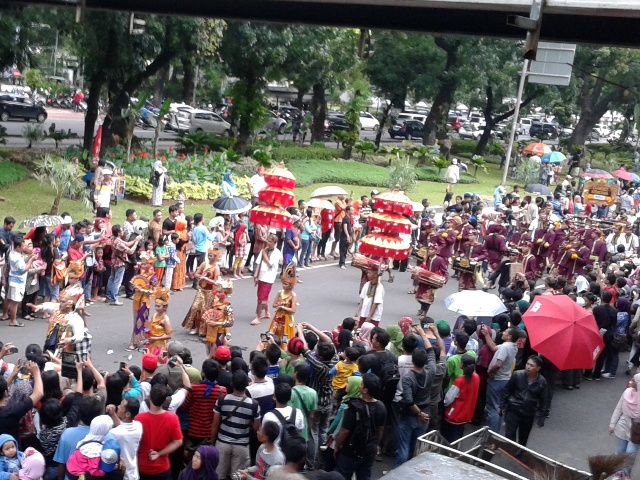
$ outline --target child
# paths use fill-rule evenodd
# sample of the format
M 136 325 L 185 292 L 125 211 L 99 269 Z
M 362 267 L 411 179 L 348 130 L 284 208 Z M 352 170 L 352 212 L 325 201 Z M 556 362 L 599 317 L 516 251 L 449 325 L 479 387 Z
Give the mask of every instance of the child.
M 270 467 L 277 465 L 284 465 L 285 461 L 284 455 L 280 449 L 274 442 L 279 437 L 280 427 L 277 423 L 270 421 L 263 424 L 259 429 L 257 433 L 257 439 L 261 444 L 258 449 L 256 456 L 256 465 L 245 470 L 239 470 L 244 480 L 262 480 L 266 478 Z
M 155 271 L 158 278 L 158 283 L 161 284 L 163 277 L 166 265 L 166 260 L 168 256 L 168 248 L 166 244 L 165 236 L 160 236 L 155 252 L 156 260 L 154 266 Z
M 202 319 L 206 324 L 206 330 L 205 347 L 209 358 L 215 358 L 216 348 L 222 345 L 226 345 L 225 337 L 229 334 L 229 328 L 233 326 L 234 322 L 234 313 L 229 301 L 224 293 L 220 291 L 215 294 L 212 307 L 203 313 Z
M 23 452 L 19 452 L 18 449 L 16 440 L 11 435 L 3 434 L 0 437 L 0 480 L 9 480 L 13 474 L 17 476 L 22 466 Z
M 185 202 L 185 198 L 184 191 L 181 187 L 178 191 L 178 194 L 176 198 L 176 204 L 184 206 Z
M 41 480 L 45 472 L 46 467 L 43 455 L 32 447 L 28 447 L 23 454 L 22 467 L 18 473 L 19 480 Z
M 234 246 L 235 260 L 233 264 L 233 274 L 235 279 L 243 279 L 242 271 L 246 249 L 246 244 L 250 241 L 249 236 L 246 230 L 246 223 L 240 223 L 237 228 L 234 237 Z
M 94 250 L 93 271 L 92 290 L 91 301 L 96 302 L 101 302 L 105 299 L 98 297 L 99 290 L 103 287 L 103 279 L 104 273 L 106 269 L 103 258 L 104 250 L 103 246 L 97 246 Z
M 104 476 L 104 471 L 100 468 L 102 448 L 104 443 L 104 438 L 113 427 L 113 421 L 109 415 L 101 415 L 94 418 L 91 422 L 89 433 L 77 444 L 76 449 L 69 458 L 66 465 L 67 472 L 71 478 L 80 476 L 88 473 L 94 476 Z
M 354 347 L 349 347 L 344 350 L 345 360 L 341 360 L 332 368 L 330 373 L 334 376 L 332 382 L 332 386 L 334 390 L 334 399 L 340 402 L 342 398 L 346 393 L 347 382 L 349 377 L 354 375 L 359 376 L 357 361 L 360 355 L 359 350 Z
M 167 254 L 165 270 L 164 274 L 164 278 L 162 284 L 165 288 L 170 289 L 172 285 L 173 275 L 176 265 L 180 263 L 180 258 L 178 258 L 177 253 L 176 246 L 180 240 L 179 234 L 175 233 L 170 235 L 170 240 L 167 244 Z

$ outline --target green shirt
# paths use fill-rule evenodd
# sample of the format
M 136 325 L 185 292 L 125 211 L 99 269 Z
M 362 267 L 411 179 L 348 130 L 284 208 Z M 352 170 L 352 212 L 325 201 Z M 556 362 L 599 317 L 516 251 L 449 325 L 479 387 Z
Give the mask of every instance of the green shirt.
M 474 358 L 478 357 L 474 351 L 467 351 L 463 354 L 457 354 L 453 355 L 447 359 L 447 374 L 449 378 L 449 383 L 447 389 L 451 387 L 455 379 L 463 375 L 463 371 L 461 365 L 461 359 L 462 355 L 466 354 Z
M 166 246 L 157 246 L 155 250 L 155 252 L 156 256 L 161 255 L 166 256 L 168 253 L 168 247 Z M 154 267 L 164 267 L 166 266 L 166 262 L 165 260 L 159 261 L 161 260 L 156 260 L 154 264 Z
M 291 399 L 287 405 L 299 409 L 305 414 L 305 424 L 302 435 L 305 440 L 309 440 L 309 427 L 308 422 L 309 414 L 317 409 L 317 392 L 308 386 L 300 386 L 298 385 L 293 388 Z

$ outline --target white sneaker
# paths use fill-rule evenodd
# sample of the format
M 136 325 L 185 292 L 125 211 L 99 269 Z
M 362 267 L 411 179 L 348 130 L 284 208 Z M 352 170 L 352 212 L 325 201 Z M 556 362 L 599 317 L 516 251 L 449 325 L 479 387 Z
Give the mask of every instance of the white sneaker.
M 612 379 L 616 378 L 616 376 L 610 373 L 604 373 L 600 376 L 602 376 L 602 378 Z

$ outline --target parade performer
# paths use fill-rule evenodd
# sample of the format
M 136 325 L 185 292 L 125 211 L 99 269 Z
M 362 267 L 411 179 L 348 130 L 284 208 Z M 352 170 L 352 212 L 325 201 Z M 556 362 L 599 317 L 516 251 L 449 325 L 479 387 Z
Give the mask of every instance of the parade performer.
M 520 222 L 520 231 L 514 233 L 511 238 L 509 245 L 510 247 L 519 249 L 523 244 L 531 242 L 531 234 L 529 231 L 529 223 L 524 222 Z
M 523 266 L 523 272 L 527 280 L 535 280 L 536 276 L 536 261 L 535 256 L 531 254 L 531 243 L 523 243 L 520 248 L 521 254 L 520 259 L 519 259 Z
M 383 311 L 384 291 L 384 287 L 380 282 L 379 278 L 382 273 L 377 271 L 369 270 L 367 274 L 368 281 L 364 285 L 360 292 L 359 296 L 360 300 L 353 319 L 358 320 L 357 328 L 359 329 L 363 323 L 367 322 L 377 326 L 379 325 Z
M 576 252 L 571 255 L 571 267 L 568 273 L 572 276 L 575 274 L 584 275 L 584 266 L 588 264 L 590 254 L 590 250 L 586 247 L 582 238 L 576 238 Z
M 290 263 L 284 270 L 281 279 L 283 288 L 278 292 L 274 300 L 273 307 L 275 310 L 268 331 L 272 334 L 278 336 L 282 339 L 284 335 L 288 339 L 295 337 L 294 316 L 298 306 L 296 293 L 293 291 L 297 281 L 296 270 L 294 265 Z M 286 347 L 286 341 L 283 341 L 281 346 Z
M 412 275 L 412 279 L 417 282 L 415 297 L 421 306 L 417 316 L 424 318 L 435 300 L 436 290 L 442 287 L 449 279 L 448 262 L 437 254 L 437 246 L 435 241 L 427 245 L 427 253 L 423 261 L 419 266 L 410 268 Z M 430 275 L 424 272 L 436 274 L 444 278 L 444 282 L 440 286 L 441 279 L 436 277 L 435 279 Z
M 145 337 L 144 327 L 148 320 L 152 301 L 151 297 L 155 288 L 158 284 L 158 278 L 155 273 L 153 265 L 156 259 L 151 253 L 145 251 L 140 254 L 140 273 L 132 278 L 131 282 L 134 292 L 132 304 L 133 312 L 133 329 L 130 344 L 126 351 L 132 351 L 138 349 L 140 345 L 144 343 Z
M 601 229 L 592 229 L 590 236 L 591 236 L 590 241 L 591 245 L 590 247 L 588 243 L 586 238 L 585 241 L 585 246 L 590 249 L 590 254 L 589 261 L 588 265 L 592 265 L 596 262 L 603 263 L 606 257 L 607 250 L 605 241 L 601 238 L 602 234 Z
M 502 231 L 502 225 L 495 223 L 488 228 L 488 234 L 485 240 L 484 245 L 487 251 L 488 264 L 490 273 L 493 273 L 499 266 L 502 260 L 503 255 L 506 253 L 506 240 L 503 234 L 499 233 Z
M 474 271 L 459 269 L 459 291 L 464 290 L 475 290 L 477 278 L 480 274 L 481 263 L 487 258 L 487 253 L 485 247 L 477 241 L 478 237 L 477 230 L 472 229 L 467 233 L 469 241 L 464 246 L 460 256 L 461 260 L 461 264 L 466 262 L 466 267 Z
M 457 231 L 456 240 L 454 246 L 454 253 L 458 256 L 463 252 L 465 244 L 469 241 L 469 231 L 475 230 L 469 222 L 470 214 L 465 212 L 460 215 L 461 223 L 453 228 Z
M 82 259 L 76 261 L 70 262 L 67 268 L 67 274 L 69 282 L 67 286 L 61 293 L 68 297 L 75 298 L 76 300 L 74 308 L 77 313 L 82 316 L 91 316 L 85 312 L 85 301 L 84 288 L 81 281 L 85 275 L 85 271 L 84 260 Z
M 198 290 L 192 304 L 183 321 L 182 326 L 189 330 L 192 335 L 199 334 L 205 336 L 206 326 L 202 319 L 203 313 L 212 305 L 213 299 L 213 292 L 219 288 L 218 281 L 220 277 L 220 270 L 218 264 L 221 253 L 217 248 L 210 248 L 207 253 L 207 260 L 199 265 L 195 273 L 195 279 L 198 283 Z
M 453 255 L 454 245 L 456 241 L 457 233 L 452 226 L 453 222 L 451 218 L 446 218 L 444 221 L 444 227 L 437 232 L 435 236 L 435 241 L 438 246 L 438 250 L 437 255 L 442 258 L 447 262 L 448 262 Z
M 540 219 L 540 223 L 541 227 L 535 230 L 532 240 L 534 245 L 532 252 L 536 259 L 537 274 L 538 278 L 542 276 L 543 272 L 546 267 L 547 259 L 551 252 L 550 248 L 555 239 L 555 233 L 553 229 L 549 228 L 548 218 L 541 216 Z
M 577 253 L 577 249 L 576 240 L 577 239 L 575 231 L 570 231 L 566 240 L 560 247 L 561 254 L 554 266 L 557 270 L 559 275 L 566 276 L 570 273 L 570 270 L 572 262 L 572 256 Z
M 178 217 L 176 221 L 176 232 L 179 236 L 179 240 L 176 246 L 176 254 L 180 261 L 175 267 L 172 279 L 171 290 L 176 291 L 182 291 L 185 285 L 186 279 L 186 266 L 187 258 L 186 249 L 189 242 L 190 232 L 187 231 L 187 220 Z
M 205 345 L 208 358 L 215 358 L 215 353 L 218 347 L 225 344 L 225 336 L 229 334 L 229 329 L 234 325 L 234 313 L 230 303 L 226 294 L 221 291 L 217 291 L 214 297 L 212 307 L 203 314 L 202 319 L 206 326 L 206 332 Z
M 166 314 L 170 298 L 170 293 L 169 289 L 157 286 L 153 294 L 155 302 L 155 312 L 152 317 L 145 325 L 144 329 L 146 336 L 146 347 L 149 353 L 157 356 L 159 362 L 166 363 L 167 359 L 163 354 L 167 351 L 167 343 L 172 337 L 173 332 L 168 315 Z

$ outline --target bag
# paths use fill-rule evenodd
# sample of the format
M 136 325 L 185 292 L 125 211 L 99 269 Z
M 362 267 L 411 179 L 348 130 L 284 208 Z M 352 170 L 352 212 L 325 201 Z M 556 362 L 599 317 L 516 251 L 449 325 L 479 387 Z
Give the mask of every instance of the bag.
M 640 423 L 633 422 L 631 426 L 630 433 L 630 441 L 635 444 L 640 444 Z
M 60 261 L 52 266 L 51 279 L 50 281 L 51 285 L 64 284 L 67 274 L 67 269 L 64 262 Z
M 617 351 L 621 351 L 625 349 L 626 348 L 628 344 L 626 335 L 616 334 L 612 336 L 614 337 L 611 341 L 611 347 Z
M 356 420 L 355 427 L 347 439 L 343 448 L 348 455 L 360 459 L 371 454 L 369 447 L 369 441 L 373 432 L 370 412 L 367 403 L 361 399 L 355 398 L 347 402 L 348 408 L 355 410 Z
M 378 357 L 381 366 L 380 371 L 380 377 L 382 385 L 382 394 L 380 400 L 386 405 L 393 401 L 400 377 L 398 366 L 395 362 L 390 361 L 380 361 L 385 357 L 392 354 L 386 351 L 381 354 L 375 353 Z
M 271 411 L 279 420 L 281 427 L 280 447 L 282 451 L 286 451 L 288 445 L 299 443 L 306 443 L 295 425 L 295 422 L 297 409 L 292 407 L 292 413 L 288 421 L 277 408 Z
M 149 178 L 149 182 L 153 187 L 157 187 L 158 178 L 157 177 L 155 173 L 155 170 L 152 170 L 152 171 Z

